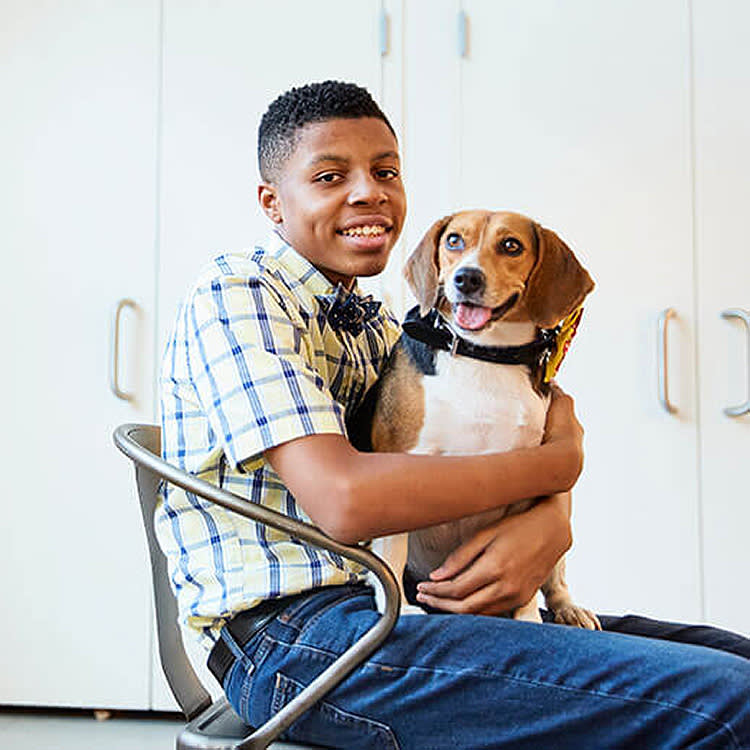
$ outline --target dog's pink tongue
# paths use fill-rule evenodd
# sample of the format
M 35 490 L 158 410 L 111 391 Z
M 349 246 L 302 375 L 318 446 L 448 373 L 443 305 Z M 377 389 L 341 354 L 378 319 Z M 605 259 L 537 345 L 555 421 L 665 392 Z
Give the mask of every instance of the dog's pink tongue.
M 464 329 L 475 330 L 482 328 L 489 320 L 492 312 L 491 308 L 462 304 L 458 304 L 455 310 L 454 316 L 457 324 Z

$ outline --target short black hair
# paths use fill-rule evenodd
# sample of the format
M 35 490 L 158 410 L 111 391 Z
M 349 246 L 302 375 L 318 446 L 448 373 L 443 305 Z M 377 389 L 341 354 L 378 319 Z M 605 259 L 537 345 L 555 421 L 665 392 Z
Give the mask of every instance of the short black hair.
M 293 151 L 301 128 L 309 124 L 338 118 L 349 119 L 368 117 L 381 119 L 396 137 L 395 132 L 386 116 L 366 89 L 353 83 L 329 80 L 293 88 L 282 94 L 271 103 L 261 120 L 258 132 L 258 164 L 262 179 L 271 183 L 277 178 L 281 168 Z

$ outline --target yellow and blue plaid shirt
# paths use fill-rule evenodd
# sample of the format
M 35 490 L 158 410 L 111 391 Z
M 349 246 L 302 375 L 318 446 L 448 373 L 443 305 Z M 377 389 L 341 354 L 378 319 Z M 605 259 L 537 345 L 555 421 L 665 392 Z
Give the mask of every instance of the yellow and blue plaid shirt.
M 203 271 L 180 310 L 163 361 L 160 383 L 162 414 L 162 450 L 165 460 L 255 503 L 260 503 L 297 519 L 310 520 L 263 456 L 267 449 L 302 436 L 327 433 L 346 434 L 345 421 L 377 378 L 383 362 L 400 333 L 396 320 L 376 304 L 355 333 L 331 324 L 332 302 L 346 299 L 349 293 L 332 285 L 325 276 L 274 233 L 270 241 L 250 252 L 221 255 Z M 346 583 L 364 578 L 364 570 L 335 554 L 318 550 L 172 486 L 164 488 L 156 513 L 157 536 L 169 562 L 171 581 L 178 600 L 180 619 L 209 649 L 226 619 L 266 599 L 293 594 L 318 586 Z

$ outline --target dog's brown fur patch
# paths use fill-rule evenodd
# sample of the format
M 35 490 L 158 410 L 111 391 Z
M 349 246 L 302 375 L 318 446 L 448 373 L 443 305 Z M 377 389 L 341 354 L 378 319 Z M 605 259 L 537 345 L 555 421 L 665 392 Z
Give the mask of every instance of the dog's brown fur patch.
M 383 384 L 374 414 L 372 429 L 372 442 L 374 450 L 380 452 L 406 452 L 415 446 L 424 423 L 425 411 L 424 403 L 425 399 L 421 374 L 409 355 L 398 343 L 394 350 L 388 371 L 383 374 Z

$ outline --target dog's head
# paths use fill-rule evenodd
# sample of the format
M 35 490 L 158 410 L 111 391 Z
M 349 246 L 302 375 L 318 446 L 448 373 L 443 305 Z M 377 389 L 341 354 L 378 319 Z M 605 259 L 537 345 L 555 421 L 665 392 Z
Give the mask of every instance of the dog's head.
M 592 291 L 594 284 L 588 273 L 579 263 L 570 249 L 555 233 L 524 216 L 510 212 L 464 211 L 440 219 L 432 225 L 406 263 L 405 276 L 424 314 L 434 306 L 456 326 L 466 331 L 477 332 L 489 329 L 496 321 L 530 322 L 541 328 L 551 328 L 580 306 L 585 297 Z

